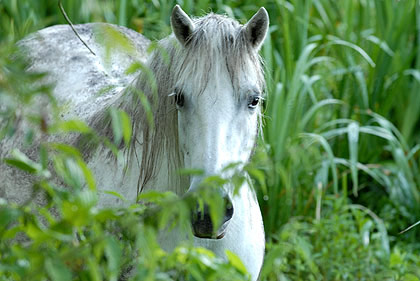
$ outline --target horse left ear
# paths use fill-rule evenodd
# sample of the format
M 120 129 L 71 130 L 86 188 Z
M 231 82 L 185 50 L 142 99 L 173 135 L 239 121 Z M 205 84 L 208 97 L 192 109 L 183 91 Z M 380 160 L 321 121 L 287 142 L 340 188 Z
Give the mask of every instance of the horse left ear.
M 194 30 L 194 24 L 187 14 L 183 11 L 179 5 L 176 5 L 173 10 L 172 12 L 171 19 L 171 23 L 172 29 L 176 37 L 180 43 L 184 46 L 187 44 L 190 37 Z
M 269 16 L 265 8 L 261 7 L 257 13 L 252 17 L 244 27 L 246 37 L 251 45 L 253 47 L 257 50 L 259 50 L 265 38 L 268 31 L 269 21 Z

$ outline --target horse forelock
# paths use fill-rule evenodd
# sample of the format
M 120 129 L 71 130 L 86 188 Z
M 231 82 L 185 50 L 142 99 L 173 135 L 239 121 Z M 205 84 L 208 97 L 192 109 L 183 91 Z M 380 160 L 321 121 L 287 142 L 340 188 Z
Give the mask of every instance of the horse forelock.
M 200 18 L 193 19 L 195 27 L 194 31 L 188 39 L 185 47 L 182 47 L 178 44 L 168 44 L 169 50 L 176 59 L 170 67 L 174 76 L 176 83 L 182 86 L 192 82 L 194 83 L 194 92 L 190 94 L 199 94 L 203 92 L 207 86 L 212 73 L 221 73 L 220 70 L 225 66 L 230 76 L 235 95 L 240 95 L 241 82 L 239 78 L 242 73 L 246 73 L 247 69 L 252 68 L 256 70 L 258 86 L 262 89 L 264 88 L 264 81 L 259 57 L 257 52 L 251 47 L 246 38 L 242 26 L 236 21 L 225 16 L 213 14 Z M 168 42 L 175 42 L 170 37 Z

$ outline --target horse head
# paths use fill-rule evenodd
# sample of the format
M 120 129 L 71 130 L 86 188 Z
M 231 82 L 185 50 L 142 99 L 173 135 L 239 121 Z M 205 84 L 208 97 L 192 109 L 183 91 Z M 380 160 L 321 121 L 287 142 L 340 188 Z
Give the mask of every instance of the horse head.
M 201 169 L 205 176 L 223 174 L 223 168 L 232 163 L 246 163 L 250 158 L 257 136 L 261 111 L 261 104 L 264 88 L 264 80 L 258 53 L 267 33 L 269 20 L 266 10 L 262 8 L 243 26 L 231 19 L 220 15 L 210 14 L 202 18 L 192 19 L 177 5 L 172 12 L 171 23 L 174 36 L 178 42 L 177 51 L 177 62 L 171 67 L 175 82 L 169 96 L 177 110 L 179 148 L 185 169 Z M 233 185 L 226 184 L 219 189 L 225 203 L 224 215 L 220 227 L 213 227 L 208 206 L 196 209 L 192 216 L 192 227 L 196 237 L 222 239 L 228 228 L 229 222 L 235 214 L 235 200 L 233 200 Z M 190 177 L 188 192 L 194 192 L 199 188 L 203 175 Z

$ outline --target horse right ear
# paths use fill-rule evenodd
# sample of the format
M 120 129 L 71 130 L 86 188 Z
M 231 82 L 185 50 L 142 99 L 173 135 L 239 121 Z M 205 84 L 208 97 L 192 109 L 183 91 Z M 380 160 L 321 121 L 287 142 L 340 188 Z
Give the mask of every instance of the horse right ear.
M 269 16 L 265 8 L 262 7 L 248 22 L 244 27 L 246 37 L 253 48 L 259 50 L 265 38 L 268 31 L 269 21 Z
M 176 37 L 181 44 L 181 45 L 185 46 L 188 42 L 189 39 L 191 35 L 194 30 L 194 24 L 187 14 L 183 11 L 179 5 L 176 5 L 173 10 L 172 12 L 171 19 L 171 23 L 172 29 Z

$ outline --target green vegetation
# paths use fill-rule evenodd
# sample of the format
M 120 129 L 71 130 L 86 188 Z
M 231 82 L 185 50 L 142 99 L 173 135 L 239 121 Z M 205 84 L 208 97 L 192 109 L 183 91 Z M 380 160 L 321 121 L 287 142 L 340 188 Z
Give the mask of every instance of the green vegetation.
M 244 23 L 261 5 L 266 7 L 270 15 L 270 34 L 260 52 L 265 60 L 267 89 L 263 138 L 248 169 L 256 185 L 264 218 L 267 240 L 267 253 L 260 280 L 420 280 L 420 227 L 414 227 L 406 232 L 400 232 L 420 220 L 420 1 L 413 0 L 300 0 L 226 1 L 179 1 L 187 14 L 199 16 L 210 11 L 226 14 Z M 95 181 L 75 148 L 59 144 L 44 144 L 40 152 L 40 162 L 33 162 L 17 151 L 12 159 L 1 160 L 37 176 L 35 186 L 47 192 L 51 204 L 41 208 L 30 202 L 20 208 L 0 200 L 0 280 L 117 280 L 119 275 L 131 268 L 135 274 L 135 280 L 246 280 L 241 264 L 233 255 L 227 264 L 215 258 L 209 252 L 183 244 L 173 253 L 163 252 L 156 243 L 156 234 L 170 219 L 185 223 L 189 203 L 170 194 L 148 194 L 144 199 L 163 207 L 151 215 L 142 205 L 123 209 L 96 210 Z M 34 133 L 49 134 L 42 116 L 32 116 L 24 110 L 36 95 L 50 96 L 50 88 L 33 86 L 43 75 L 24 73 L 25 61 L 12 57 L 15 42 L 31 32 L 49 25 L 66 23 L 55 1 L 0 0 L 0 139 L 10 137 L 24 117 L 35 125 L 27 133 L 24 143 L 29 144 Z M 127 26 L 141 32 L 150 39 L 160 39 L 170 33 L 169 16 L 175 1 L 95 0 L 66 0 L 62 4 L 73 23 L 103 21 Z M 69 188 L 63 190 L 48 178 L 48 162 Z M 63 163 L 74 163 L 82 172 L 90 189 L 83 189 L 74 172 Z M 86 131 L 85 126 L 78 124 L 61 124 L 61 131 Z M 22 231 L 27 237 L 24 241 L 11 240 Z M 61 216 L 52 215 L 48 207 L 54 207 Z

